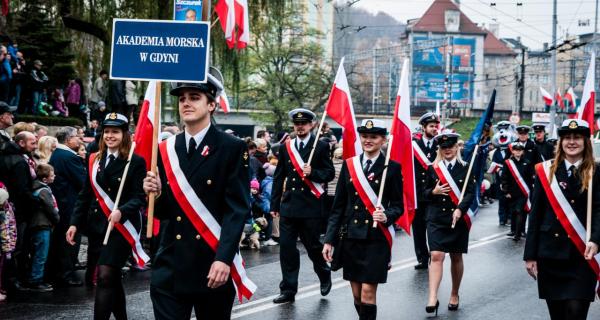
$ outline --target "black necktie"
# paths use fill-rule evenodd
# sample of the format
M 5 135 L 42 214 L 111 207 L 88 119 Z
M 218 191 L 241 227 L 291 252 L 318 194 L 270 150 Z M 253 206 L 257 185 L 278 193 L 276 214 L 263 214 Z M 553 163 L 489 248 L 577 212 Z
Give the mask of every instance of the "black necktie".
M 191 138 L 190 138 L 188 150 L 188 157 L 191 157 L 196 149 L 197 144 L 196 143 L 195 139 L 193 137 Z
M 108 158 L 106 162 L 105 168 L 109 166 L 108 165 L 114 161 L 115 160 L 115 156 L 111 154 L 108 157 Z
M 427 143 L 427 149 L 430 149 L 431 147 L 431 143 L 429 140 Z
M 302 151 L 304 147 L 304 142 L 301 141 L 299 144 L 299 151 Z
M 373 160 L 367 159 L 366 161 L 366 165 L 364 169 L 364 173 L 367 174 L 368 174 L 369 171 L 371 167 L 372 161 Z
M 576 167 L 575 165 L 571 165 L 569 169 L 568 170 L 568 176 L 569 178 L 574 176 L 574 175 L 576 171 Z
M 451 171 L 452 167 L 453 167 L 452 164 L 453 163 L 449 163 L 447 167 L 448 171 Z

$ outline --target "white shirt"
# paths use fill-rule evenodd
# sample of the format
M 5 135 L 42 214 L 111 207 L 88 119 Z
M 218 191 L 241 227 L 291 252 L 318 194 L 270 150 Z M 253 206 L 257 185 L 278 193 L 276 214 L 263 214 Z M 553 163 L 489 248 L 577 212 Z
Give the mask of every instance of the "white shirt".
M 196 148 L 200 145 L 210 127 L 210 122 L 209 125 L 193 136 L 187 132 L 187 129 L 185 132 L 186 150 L 188 151 L 190 139 L 194 139 L 196 143 Z
M 423 142 L 425 146 L 425 147 L 429 147 L 430 148 L 433 144 L 433 139 L 427 139 L 424 134 L 422 137 Z M 429 142 L 429 146 L 428 145 Z
M 116 158 L 117 159 L 119 155 L 119 154 L 118 150 L 115 151 L 111 153 L 108 149 L 107 151 L 105 164 L 105 168 L 107 167 L 109 163 L 109 159 L 110 155 L 113 155 L 115 160 Z M 113 161 L 115 161 L 114 160 L 110 160 Z
M 376 156 L 372 158 L 368 158 L 368 157 L 364 152 L 363 154 L 362 165 L 363 169 L 365 169 L 367 164 L 366 165 L 367 160 L 371 160 L 371 168 L 377 160 L 380 155 L 378 152 Z
M 569 170 L 573 164 L 577 168 L 579 168 L 580 164 L 581 166 L 582 161 L 581 159 L 574 163 L 570 163 L 569 161 L 565 159 L 564 162 L 567 170 Z
M 309 141 L 311 136 L 309 133 L 305 138 L 301 140 L 299 137 L 296 137 L 296 146 L 299 150 L 300 146 L 301 141 L 302 142 L 304 147 L 307 147 Z
M 443 161 L 446 167 L 449 167 L 447 166 L 452 165 L 452 168 L 454 168 L 456 164 L 457 160 L 455 157 L 454 159 L 450 161 L 444 160 Z

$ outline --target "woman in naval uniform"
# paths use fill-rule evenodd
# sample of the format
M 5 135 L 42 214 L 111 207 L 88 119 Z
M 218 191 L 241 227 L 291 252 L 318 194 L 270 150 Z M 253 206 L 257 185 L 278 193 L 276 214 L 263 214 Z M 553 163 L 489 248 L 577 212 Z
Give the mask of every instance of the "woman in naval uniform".
M 388 229 L 403 213 L 402 173 L 400 165 L 393 161 L 389 162 L 381 208 L 377 208 L 371 215 L 354 184 L 357 179 L 352 179 L 348 161 L 358 164 L 354 168 L 364 174 L 362 181 L 368 184 L 376 198 L 379 191 L 383 172 L 385 167 L 385 154 L 380 151 L 386 140 L 387 131 L 382 120 L 366 119 L 358 129 L 363 150 L 363 154 L 347 160 L 343 163 L 336 189 L 336 193 L 329 218 L 323 251 L 325 261 L 332 262 L 333 246 L 337 250 L 334 263 L 343 268 L 343 279 L 350 281 L 356 310 L 361 319 L 375 319 L 377 314 L 376 295 L 378 283 L 386 283 L 391 257 L 391 250 L 389 241 L 395 236 Z M 375 199 L 368 204 L 374 209 L 376 203 Z M 373 221 L 378 221 L 379 226 L 374 228 Z M 389 240 L 383 232 L 388 232 Z
M 464 270 L 462 254 L 467 253 L 469 234 L 469 222 L 467 212 L 474 199 L 475 187 L 475 179 L 472 173 L 469 178 L 469 182 L 462 198 L 453 191 L 451 182 L 446 178 L 442 181 L 437 172 L 446 171 L 450 176 L 459 194 L 462 190 L 467 178 L 468 164 L 463 162 L 458 151 L 457 141 L 460 135 L 455 133 L 443 132 L 434 137 L 438 144 L 437 156 L 432 166 L 428 168 L 427 183 L 423 196 L 430 202 L 427 213 L 427 234 L 428 242 L 431 253 L 431 260 L 429 270 L 429 296 L 426 308 L 427 313 L 437 313 L 439 305 L 438 291 L 442 278 L 445 255 L 449 253 L 451 261 L 451 267 L 452 289 L 448 306 L 448 310 L 455 311 L 459 306 L 459 290 Z M 456 200 L 460 200 L 459 205 L 454 204 Z
M 122 224 L 129 221 L 139 235 L 141 228 L 141 210 L 145 203 L 145 194 L 142 187 L 146 171 L 144 159 L 134 154 L 131 159 L 130 164 L 118 207 L 110 215 L 108 220 L 99 202 L 103 199 L 97 199 L 93 184 L 97 186 L 114 202 L 116 198 L 127 161 L 132 141 L 128 128 L 128 122 L 125 116 L 115 113 L 109 113 L 102 124 L 102 134 L 99 144 L 99 152 L 90 157 L 90 169 L 94 167 L 93 161 L 99 161 L 96 168 L 95 181 L 91 181 L 93 174 L 86 179 L 83 189 L 78 196 L 73 214 L 70 221 L 71 225 L 66 234 L 67 240 L 72 246 L 75 234 L 80 231 L 88 236 L 88 257 L 86 277 L 86 281 L 92 281 L 97 265 L 97 285 L 94 309 L 94 319 L 110 319 L 111 312 L 116 319 L 127 319 L 125 295 L 121 280 L 121 270 L 132 253 L 132 247 L 122 234 L 115 227 L 111 232 L 106 246 L 102 244 L 109 221 Z
M 526 241 L 524 256 L 527 271 L 538 283 L 539 298 L 546 300 L 551 320 L 567 319 L 572 320 L 586 319 L 589 307 L 596 295 L 597 275 L 590 264 L 597 253 L 600 239 L 600 168 L 594 159 L 589 126 L 586 121 L 570 119 L 564 121 L 558 132 L 559 136 L 557 152 L 554 159 L 538 165 L 546 165 L 546 177 L 540 176 L 536 167 L 537 177 L 533 191 L 529 225 Z M 567 232 L 560 219 L 563 208 L 575 213 L 569 223 L 565 218 L 562 222 L 570 226 L 578 224 L 582 227 L 578 229 L 584 233 L 587 217 L 588 189 L 590 179 L 592 179 L 592 215 L 591 236 L 589 241 Z M 555 188 L 547 189 L 554 179 Z M 579 240 L 580 248 L 575 247 L 575 239 Z M 551 199 L 558 199 L 553 204 L 549 203 Z M 542 180 L 549 183 L 544 186 Z

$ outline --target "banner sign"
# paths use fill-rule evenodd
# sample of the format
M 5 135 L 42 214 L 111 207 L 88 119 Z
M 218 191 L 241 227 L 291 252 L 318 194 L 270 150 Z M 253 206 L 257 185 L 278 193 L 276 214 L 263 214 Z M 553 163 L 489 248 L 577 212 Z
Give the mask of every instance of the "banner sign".
M 174 8 L 173 12 L 174 12 L 173 20 L 182 21 L 202 21 L 202 0 L 174 0 Z
M 158 20 L 113 19 L 113 28 L 110 73 L 110 79 L 151 81 L 149 80 L 180 82 L 206 82 L 208 67 L 208 56 L 210 28 L 208 22 L 202 22 Z

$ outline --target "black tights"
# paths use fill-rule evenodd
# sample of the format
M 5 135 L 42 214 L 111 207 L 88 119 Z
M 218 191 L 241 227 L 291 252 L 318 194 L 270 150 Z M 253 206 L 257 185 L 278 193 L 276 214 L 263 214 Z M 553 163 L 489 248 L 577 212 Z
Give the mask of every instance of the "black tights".
M 590 304 L 590 301 L 584 300 L 546 300 L 550 314 L 551 320 L 586 320 Z
M 120 268 L 106 265 L 100 265 L 98 268 L 98 273 L 94 312 L 94 320 L 108 320 L 112 312 L 116 320 L 127 319 L 126 304 L 125 295 L 121 280 L 121 272 Z

